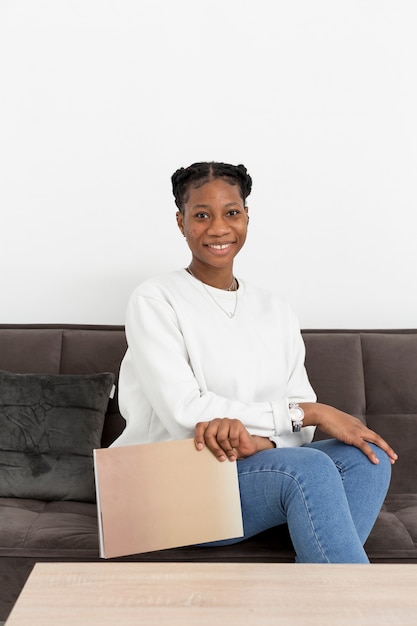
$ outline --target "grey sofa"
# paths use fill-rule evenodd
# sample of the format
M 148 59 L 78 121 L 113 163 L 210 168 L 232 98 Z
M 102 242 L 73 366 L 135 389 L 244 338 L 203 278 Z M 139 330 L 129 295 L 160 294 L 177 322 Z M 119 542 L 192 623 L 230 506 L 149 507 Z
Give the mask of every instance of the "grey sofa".
M 417 563 L 417 330 L 339 330 L 305 330 L 303 334 L 306 347 L 306 367 L 319 401 L 330 404 L 359 417 L 385 437 L 399 454 L 399 459 L 394 467 L 390 490 L 376 524 L 366 544 L 366 550 L 372 562 L 387 563 Z M 0 497 L 0 620 L 5 620 L 36 561 L 98 561 L 96 506 L 93 501 L 31 497 L 27 492 L 25 497 Z M 124 330 L 121 326 L 0 325 L 0 370 L 5 372 L 59 375 L 89 374 L 112 372 L 117 380 L 120 362 L 126 349 Z M 139 561 L 188 561 L 293 562 L 294 554 L 286 527 L 282 526 L 236 545 L 218 548 L 187 547 L 127 557 L 122 560 Z M 117 393 L 107 406 L 101 437 L 101 446 L 108 446 L 124 428 L 124 421 L 118 412 Z

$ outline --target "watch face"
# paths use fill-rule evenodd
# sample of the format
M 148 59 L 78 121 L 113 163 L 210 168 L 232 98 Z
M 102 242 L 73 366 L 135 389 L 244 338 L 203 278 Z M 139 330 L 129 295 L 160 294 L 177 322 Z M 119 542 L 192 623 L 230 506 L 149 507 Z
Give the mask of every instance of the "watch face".
M 302 428 L 303 424 L 304 412 L 302 408 L 296 403 L 290 403 L 289 407 L 289 411 L 292 423 L 293 432 L 300 432 Z
M 300 421 L 303 419 L 304 415 L 304 411 L 298 406 L 294 406 L 289 408 L 289 410 L 291 418 L 293 421 Z

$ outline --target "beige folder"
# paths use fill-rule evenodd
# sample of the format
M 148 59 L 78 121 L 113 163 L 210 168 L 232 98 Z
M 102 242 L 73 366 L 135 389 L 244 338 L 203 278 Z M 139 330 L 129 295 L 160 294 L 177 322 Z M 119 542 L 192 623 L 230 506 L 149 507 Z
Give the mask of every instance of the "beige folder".
M 192 439 L 174 441 L 98 449 L 94 450 L 94 460 L 99 528 L 100 557 L 109 558 L 243 536 L 243 530 L 236 462 L 219 462 L 208 449 L 196 450 Z

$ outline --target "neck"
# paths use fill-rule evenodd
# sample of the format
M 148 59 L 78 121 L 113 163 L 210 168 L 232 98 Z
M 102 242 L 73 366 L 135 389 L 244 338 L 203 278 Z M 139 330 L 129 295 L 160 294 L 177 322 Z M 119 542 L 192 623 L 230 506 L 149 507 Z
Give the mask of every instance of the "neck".
M 227 291 L 235 291 L 237 288 L 237 282 L 233 274 L 233 269 L 210 272 L 202 271 L 191 262 L 189 266 L 186 269 L 193 277 L 210 286 Z

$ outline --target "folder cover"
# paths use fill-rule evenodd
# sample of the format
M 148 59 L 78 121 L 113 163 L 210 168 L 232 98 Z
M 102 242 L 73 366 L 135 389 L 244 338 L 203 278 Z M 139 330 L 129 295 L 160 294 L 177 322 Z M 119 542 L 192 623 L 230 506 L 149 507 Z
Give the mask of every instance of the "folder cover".
M 236 462 L 219 462 L 207 448 L 197 452 L 192 439 L 106 448 L 94 450 L 94 461 L 99 529 L 100 557 L 110 558 L 243 536 L 243 529 Z

